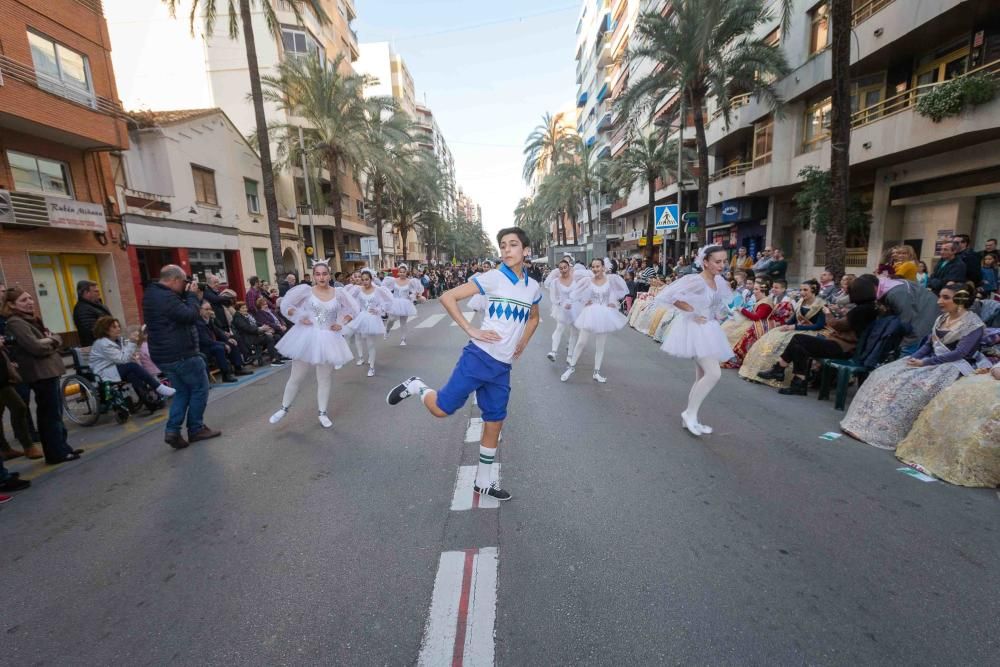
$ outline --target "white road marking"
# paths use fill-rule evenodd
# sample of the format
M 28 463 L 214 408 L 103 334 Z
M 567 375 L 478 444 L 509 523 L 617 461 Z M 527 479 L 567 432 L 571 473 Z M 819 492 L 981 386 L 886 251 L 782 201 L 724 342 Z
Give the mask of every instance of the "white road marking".
M 475 311 L 463 311 L 462 314 L 468 323 L 471 321 L 475 314 Z M 458 326 L 457 322 L 453 321 L 450 326 Z
M 444 318 L 446 317 L 446 314 L 432 314 L 415 327 L 415 328 L 419 329 L 424 328 L 429 328 L 434 326 Z
M 483 430 L 483 419 L 476 417 L 471 418 L 466 432 L 465 439 L 465 443 L 479 442 L 481 441 Z
M 499 507 L 499 501 L 492 497 L 476 494 L 473 489 L 478 465 L 460 466 L 458 473 L 451 506 L 451 511 L 465 511 L 473 509 L 494 509 Z M 494 462 L 495 479 L 499 482 L 501 473 L 501 463 Z
M 496 547 L 485 547 L 480 549 L 446 552 L 441 555 L 428 616 L 417 664 L 428 667 L 447 665 L 466 667 L 493 666 L 495 658 L 494 633 L 496 615 L 498 556 Z

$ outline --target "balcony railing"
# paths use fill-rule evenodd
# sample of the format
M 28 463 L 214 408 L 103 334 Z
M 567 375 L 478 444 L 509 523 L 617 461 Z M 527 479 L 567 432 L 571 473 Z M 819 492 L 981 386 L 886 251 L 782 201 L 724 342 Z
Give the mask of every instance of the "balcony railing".
M 730 99 L 730 105 L 732 111 L 749 103 L 751 95 L 748 93 L 735 96 Z M 717 119 L 722 116 L 723 112 L 722 108 L 718 107 L 713 113 L 709 122 L 713 122 Z
M 851 118 L 852 128 L 856 129 L 867 125 L 886 117 L 902 112 L 915 106 L 920 98 L 933 89 L 955 79 L 949 80 L 918 86 L 853 113 Z M 996 77 L 1000 72 L 1000 59 L 998 59 L 965 73 L 956 79 L 981 74 L 988 74 Z M 827 132 L 813 141 L 818 141 L 829 136 Z
M 852 17 L 852 25 L 856 26 L 860 23 L 866 20 L 885 7 L 896 0 L 869 0 L 853 10 Z
M 753 166 L 752 162 L 738 162 L 740 163 L 735 163 L 713 173 L 709 179 L 710 183 L 734 176 L 739 176 L 744 174 L 754 167 Z
M 102 4 L 101 0 L 75 0 L 80 4 L 86 7 L 99 14 L 103 15 L 103 11 Z
M 0 55 L 0 78 L 4 77 L 24 83 L 60 97 L 69 101 L 102 113 L 118 117 L 124 117 L 121 106 L 117 102 L 76 89 L 44 75 L 37 74 L 34 69 L 23 64 L 5 55 Z

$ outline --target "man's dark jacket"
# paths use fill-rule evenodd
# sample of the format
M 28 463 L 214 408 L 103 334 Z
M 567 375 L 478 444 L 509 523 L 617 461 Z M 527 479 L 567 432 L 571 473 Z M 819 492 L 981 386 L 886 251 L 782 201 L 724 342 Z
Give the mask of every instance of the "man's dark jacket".
M 196 295 L 189 292 L 179 294 L 157 282 L 149 285 L 143 297 L 143 313 L 147 329 L 150 357 L 157 366 L 161 366 L 194 356 L 199 353 L 198 338 L 195 323 L 202 318 L 199 313 L 199 303 Z
M 97 302 L 91 302 L 84 299 L 79 299 L 73 310 L 73 320 L 78 332 L 81 347 L 89 347 L 94 343 L 95 339 L 93 332 L 94 325 L 100 317 L 111 316 L 111 312 L 103 303 Z
M 957 257 L 947 261 L 939 260 L 928 280 L 928 287 L 935 293 L 937 293 L 950 282 L 955 282 L 964 283 L 966 280 L 966 267 L 963 261 Z

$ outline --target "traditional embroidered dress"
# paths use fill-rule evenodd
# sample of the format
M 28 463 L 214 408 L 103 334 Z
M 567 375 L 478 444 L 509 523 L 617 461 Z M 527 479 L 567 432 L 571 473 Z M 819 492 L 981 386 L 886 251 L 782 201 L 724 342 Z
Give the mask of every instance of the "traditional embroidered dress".
M 935 396 L 964 375 L 971 375 L 976 367 L 985 365 L 985 358 L 977 349 L 985 329 L 983 322 L 973 313 L 967 312 L 949 329 L 944 329 L 948 315 L 939 316 L 930 338 L 911 358 L 924 360 L 925 365 L 918 367 L 908 366 L 906 358 L 877 368 L 860 387 L 840 425 L 843 430 L 854 438 L 883 449 L 894 449 L 907 434 L 919 414 Z
M 770 310 L 764 317 L 750 317 L 751 322 L 735 345 L 733 351 L 735 356 L 724 364 L 725 368 L 736 369 L 740 368 L 750 349 L 760 338 L 773 329 L 786 324 L 793 315 L 794 307 L 790 299 L 783 299 L 775 306 L 771 307 L 770 296 L 765 302 Z M 759 308 L 763 304 L 757 304 Z
M 769 370 L 774 366 L 792 338 L 797 334 L 820 335 L 825 331 L 825 316 L 822 311 L 826 304 L 822 299 L 815 298 L 812 304 L 806 305 L 800 300 L 796 303 L 794 310 L 798 315 L 798 320 L 793 331 L 783 331 L 774 326 L 757 340 L 748 350 L 739 371 L 740 377 L 754 382 L 763 383 L 777 388 L 790 386 L 792 370 L 789 365 L 784 381 L 770 380 L 763 380 L 758 377 L 758 373 Z

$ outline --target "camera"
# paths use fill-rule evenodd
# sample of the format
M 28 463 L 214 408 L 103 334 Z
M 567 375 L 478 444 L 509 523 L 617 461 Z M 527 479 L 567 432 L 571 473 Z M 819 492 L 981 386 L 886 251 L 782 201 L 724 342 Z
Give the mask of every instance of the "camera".
M 4 346 L 8 347 L 12 347 L 17 344 L 16 340 L 14 336 L 9 334 L 5 334 L 1 336 L 0 335 L 0 339 L 2 339 Z

